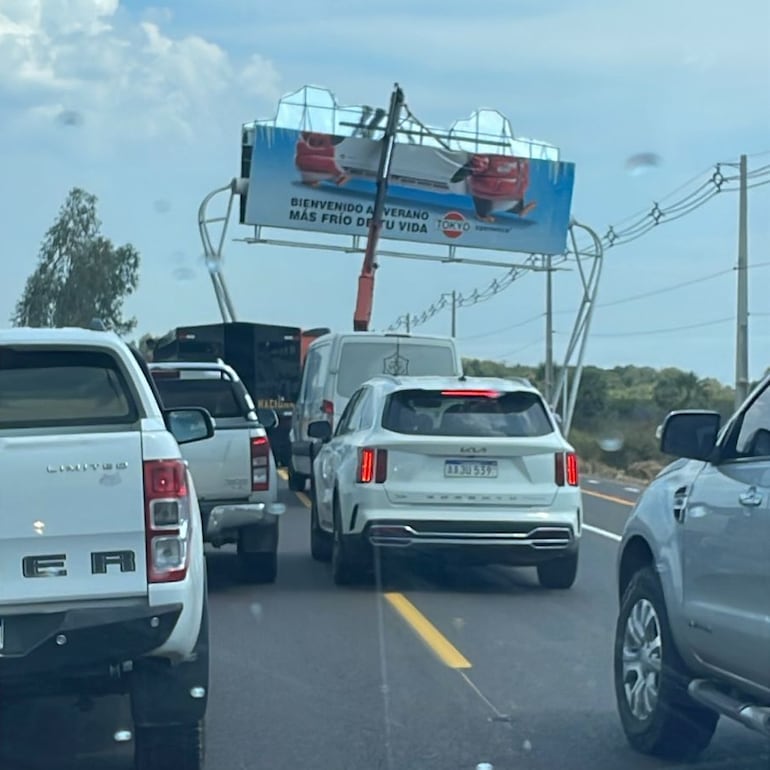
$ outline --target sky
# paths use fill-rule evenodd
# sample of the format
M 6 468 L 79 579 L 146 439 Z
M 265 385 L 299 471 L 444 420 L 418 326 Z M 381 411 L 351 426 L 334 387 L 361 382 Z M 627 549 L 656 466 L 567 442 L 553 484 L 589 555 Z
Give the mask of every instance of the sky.
M 598 231 L 686 196 L 721 163 L 732 164 L 745 152 L 750 170 L 770 165 L 770 4 L 765 0 L 704 3 L 693 0 L 553 0 L 491 0 L 470 10 L 466 3 L 395 0 L 386 4 L 298 0 L 262 4 L 247 0 L 191 0 L 167 5 L 115 0 L 0 0 L 0 221 L 3 238 L 0 323 L 6 323 L 36 261 L 40 241 L 72 186 L 97 194 L 104 233 L 117 244 L 132 242 L 143 256 L 139 290 L 125 305 L 138 320 L 137 333 L 162 333 L 178 325 L 220 320 L 197 229 L 197 210 L 204 196 L 239 174 L 241 124 L 274 115 L 280 96 L 310 84 L 332 89 L 341 104 L 387 104 L 394 81 L 401 83 L 410 110 L 428 125 L 447 126 L 481 108 L 497 109 L 509 119 L 515 134 L 553 143 L 576 168 L 572 216 Z M 731 383 L 734 377 L 738 195 L 727 191 L 690 213 L 606 253 L 585 361 L 598 365 L 676 366 Z M 239 319 L 308 327 L 350 329 L 361 256 L 238 242 L 250 232 L 233 218 L 224 247 L 224 272 Z M 457 311 L 457 336 L 464 355 L 533 364 L 544 359 L 545 276 L 530 271 L 492 299 Z M 447 291 L 470 295 L 503 275 L 503 269 L 382 258 L 377 272 L 373 326 L 384 329 L 404 313 L 419 315 Z M 749 189 L 750 376 L 759 377 L 770 364 L 770 184 Z M 580 298 L 579 272 L 570 262 L 554 275 L 554 342 L 557 361 L 562 360 Z M 450 316 L 445 310 L 412 331 L 449 334 Z M 655 153 L 660 163 L 632 174 L 626 161 L 639 153 Z M 523 254 L 477 252 L 480 259 L 521 261 Z

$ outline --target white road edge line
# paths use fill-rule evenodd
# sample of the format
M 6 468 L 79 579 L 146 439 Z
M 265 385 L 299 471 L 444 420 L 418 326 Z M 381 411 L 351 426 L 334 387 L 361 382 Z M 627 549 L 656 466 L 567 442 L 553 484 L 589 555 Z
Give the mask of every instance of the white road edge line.
M 596 485 L 600 484 L 601 483 L 597 480 L 593 479 L 588 479 L 587 478 L 586 483 Z
M 621 536 L 615 533 L 584 523 L 583 528 L 585 530 L 604 537 L 619 543 L 622 539 Z
M 634 493 L 638 493 L 641 491 L 637 488 L 632 486 L 627 486 L 623 488 L 625 489 L 623 490 Z

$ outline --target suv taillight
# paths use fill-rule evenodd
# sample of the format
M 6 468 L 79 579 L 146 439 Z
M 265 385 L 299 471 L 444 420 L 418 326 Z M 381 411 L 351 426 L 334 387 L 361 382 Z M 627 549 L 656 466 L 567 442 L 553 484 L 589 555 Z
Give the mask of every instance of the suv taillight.
M 188 568 L 191 531 L 191 504 L 184 460 L 147 460 L 143 464 L 146 529 L 146 542 L 148 581 L 152 583 L 175 582 L 185 578 Z
M 256 437 L 251 439 L 251 485 L 252 491 L 267 491 L 269 488 L 269 460 L 271 449 L 268 438 L 264 437 Z
M 330 424 L 333 424 L 334 412 L 334 402 L 327 400 L 322 400 L 321 410 L 324 414 L 328 420 Z
M 357 483 L 384 483 L 387 478 L 387 450 L 382 449 L 362 448 L 359 451 L 359 458 L 357 478 Z
M 566 485 L 575 487 L 579 485 L 579 473 L 576 453 L 570 452 L 568 453 L 557 453 L 555 456 L 555 482 L 557 486 L 562 486 Z

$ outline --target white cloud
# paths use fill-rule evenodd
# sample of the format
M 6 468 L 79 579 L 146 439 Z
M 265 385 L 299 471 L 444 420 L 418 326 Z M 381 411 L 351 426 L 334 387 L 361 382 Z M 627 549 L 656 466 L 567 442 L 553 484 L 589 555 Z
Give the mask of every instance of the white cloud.
M 246 82 L 250 96 L 272 102 L 278 97 L 278 73 L 270 61 L 256 54 L 244 62 L 234 61 L 222 48 L 199 35 L 176 37 L 163 30 L 169 16 L 160 9 L 135 21 L 119 5 L 118 0 L 0 0 L 0 106 L 6 97 L 14 106 L 14 114 L 5 119 L 27 130 L 51 127 L 51 118 L 68 109 L 83 115 L 83 128 L 97 136 L 148 138 L 171 135 L 190 138 L 209 123 L 219 123 L 227 100 L 234 103 Z

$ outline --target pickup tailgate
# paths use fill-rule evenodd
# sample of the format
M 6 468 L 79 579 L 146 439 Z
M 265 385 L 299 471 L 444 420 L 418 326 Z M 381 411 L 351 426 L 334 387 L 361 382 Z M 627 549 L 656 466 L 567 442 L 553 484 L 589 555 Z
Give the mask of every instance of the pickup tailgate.
M 65 434 L 0 433 L 0 604 L 139 596 L 147 593 L 143 475 L 141 433 L 132 430 Z
M 216 431 L 213 437 L 203 441 L 183 445 L 181 449 L 184 459 L 188 462 L 195 484 L 198 499 L 202 501 L 211 500 L 217 501 L 243 499 L 251 495 L 251 430 L 247 427 L 228 426 L 229 420 L 221 419 L 216 421 Z

